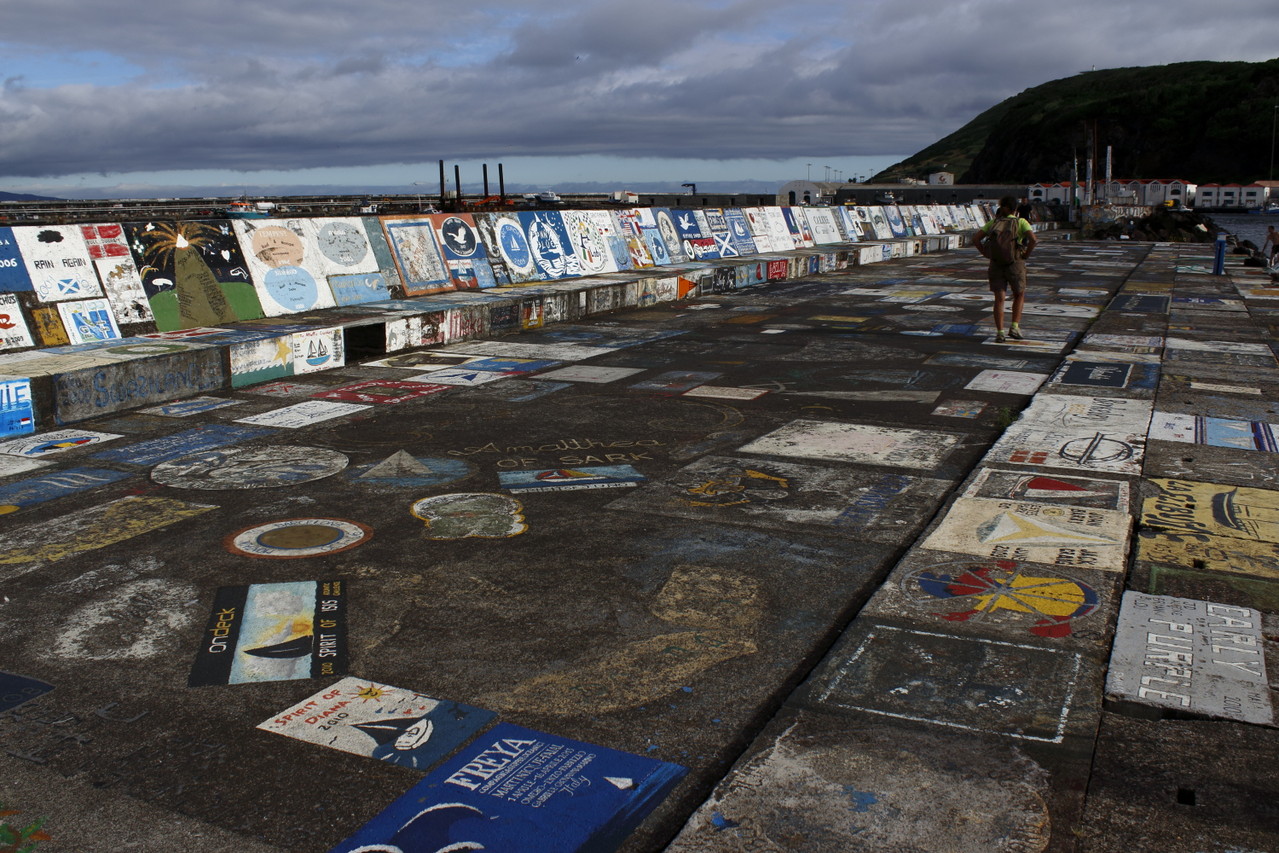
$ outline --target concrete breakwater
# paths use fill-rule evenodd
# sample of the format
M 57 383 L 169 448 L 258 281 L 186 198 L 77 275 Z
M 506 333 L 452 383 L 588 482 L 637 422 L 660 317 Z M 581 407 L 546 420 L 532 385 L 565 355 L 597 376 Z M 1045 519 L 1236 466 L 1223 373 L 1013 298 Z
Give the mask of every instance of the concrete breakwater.
M 10 378 L 2 397 L 10 403 L 0 435 L 21 435 L 47 424 L 60 424 L 230 386 L 239 387 L 342 366 L 349 350 L 367 356 L 559 322 L 597 313 L 712 293 L 898 257 L 955 248 L 990 215 L 981 205 L 805 208 L 552 210 L 473 214 L 119 223 L 0 227 L 0 302 L 4 315 L 0 370 Z M 178 380 L 199 374 L 187 387 Z

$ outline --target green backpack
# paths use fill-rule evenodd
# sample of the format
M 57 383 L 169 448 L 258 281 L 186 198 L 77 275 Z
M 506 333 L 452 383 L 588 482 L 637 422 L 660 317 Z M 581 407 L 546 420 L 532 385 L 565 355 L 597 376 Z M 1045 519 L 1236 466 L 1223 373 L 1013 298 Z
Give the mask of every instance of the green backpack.
M 1017 217 L 1005 217 L 997 220 L 992 225 L 986 242 L 989 252 L 989 257 L 994 263 L 1005 266 L 1009 266 L 1021 260 L 1021 249 L 1018 239 L 1021 220 Z

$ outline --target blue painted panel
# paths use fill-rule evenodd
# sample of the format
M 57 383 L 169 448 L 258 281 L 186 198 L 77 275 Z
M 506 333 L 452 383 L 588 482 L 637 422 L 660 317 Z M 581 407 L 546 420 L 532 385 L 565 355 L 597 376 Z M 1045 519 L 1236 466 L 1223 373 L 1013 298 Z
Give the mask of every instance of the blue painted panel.
M 402 851 L 489 850 L 510 853 L 569 853 L 612 850 L 652 811 L 687 771 L 680 766 L 502 723 L 480 736 L 329 853 L 351 853 L 358 850 Z
M 31 384 L 29 379 L 0 380 L 0 438 L 34 433 L 36 421 L 33 402 L 31 396 Z
M 87 468 L 74 468 L 37 476 L 0 486 L 0 511 L 12 512 L 11 507 L 25 507 L 118 481 L 134 475 L 118 471 Z
M 34 679 L 4 672 L 0 672 L 0 713 L 5 712 L 22 704 L 38 697 L 54 689 L 53 685 Z
M 0 291 L 32 291 L 34 288 L 28 274 L 18 246 L 11 229 L 7 227 L 0 227 Z
M 258 427 L 247 427 L 228 424 L 214 424 L 195 428 L 159 438 L 120 447 L 94 454 L 92 458 L 142 465 L 151 465 L 199 452 L 229 445 L 271 434 L 275 431 Z

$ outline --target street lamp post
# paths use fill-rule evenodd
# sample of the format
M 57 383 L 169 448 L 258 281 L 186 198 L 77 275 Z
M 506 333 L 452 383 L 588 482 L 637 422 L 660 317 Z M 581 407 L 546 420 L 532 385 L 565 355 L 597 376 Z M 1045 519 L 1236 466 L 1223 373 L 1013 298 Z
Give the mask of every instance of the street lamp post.
M 1276 120 L 1279 120 L 1279 104 L 1275 104 L 1272 116 L 1272 132 L 1269 174 L 1268 180 L 1274 180 L 1275 145 L 1276 131 Z

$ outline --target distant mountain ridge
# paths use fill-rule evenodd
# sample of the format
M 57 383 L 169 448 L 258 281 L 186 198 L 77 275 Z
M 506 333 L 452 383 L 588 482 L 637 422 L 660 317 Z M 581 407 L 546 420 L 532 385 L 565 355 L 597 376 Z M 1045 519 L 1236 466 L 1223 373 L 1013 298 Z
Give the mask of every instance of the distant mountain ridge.
M 27 194 L 17 194 L 0 191 L 0 202 L 13 201 L 13 202 L 26 201 L 59 201 L 59 198 Z
M 946 168 L 960 183 L 1015 184 L 1071 180 L 1073 160 L 1078 159 L 1079 179 L 1083 181 L 1090 140 L 1095 139 L 1095 177 L 1103 179 L 1106 145 L 1113 146 L 1113 176 L 1125 178 L 1180 178 L 1197 183 L 1245 183 L 1267 178 L 1272 167 L 1273 123 L 1279 98 L 1279 58 L 1263 62 L 1194 62 L 1085 72 L 1028 89 L 983 112 L 960 129 L 872 178 L 873 182 L 923 177 Z

